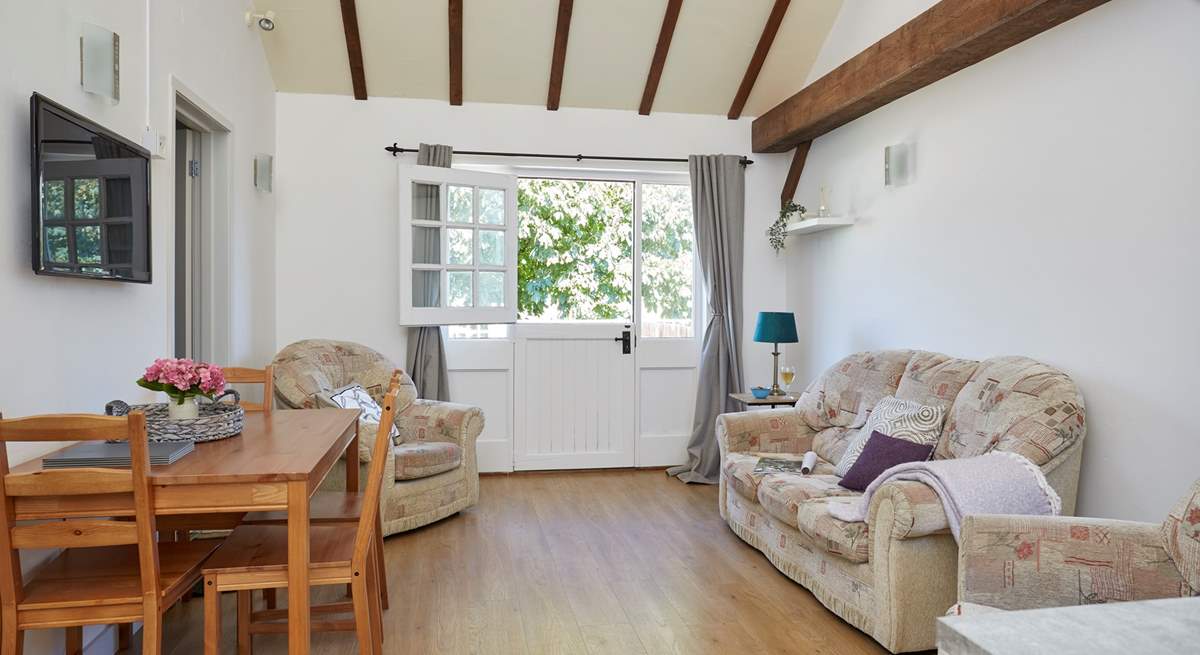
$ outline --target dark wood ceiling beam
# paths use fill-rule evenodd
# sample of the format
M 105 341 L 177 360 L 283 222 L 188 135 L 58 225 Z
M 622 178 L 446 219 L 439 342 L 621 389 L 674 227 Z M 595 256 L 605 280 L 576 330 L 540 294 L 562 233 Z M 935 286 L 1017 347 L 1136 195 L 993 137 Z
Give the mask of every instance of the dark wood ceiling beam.
M 649 115 L 653 104 L 672 39 L 682 5 L 682 0 L 668 0 L 667 6 L 639 108 L 639 115 Z
M 1108 0 L 943 0 L 755 120 L 752 126 L 752 148 L 754 152 L 784 152 L 803 142 L 812 140 L 893 101 L 1002 51 L 1102 4 Z
M 571 18 L 573 7 L 573 0 L 559 0 L 556 31 L 555 35 L 547 101 L 547 110 L 557 110 L 559 106 Z
M 449 104 L 454 105 L 462 105 L 463 99 L 462 66 L 463 50 L 462 28 L 463 24 L 463 0 L 449 0 L 448 7 L 449 39 Z
M 365 74 L 355 0 L 340 0 L 341 12 L 354 96 L 357 100 L 366 100 L 368 96 L 365 79 Z
M 790 4 L 790 0 L 775 0 L 755 50 L 727 115 L 730 120 L 739 118 L 742 112 L 776 36 L 785 14 Z
M 789 201 L 794 199 L 800 178 L 805 165 L 807 155 L 811 146 L 811 142 L 803 142 L 798 144 L 793 154 L 793 157 L 786 176 L 784 185 L 781 194 L 781 208 L 786 207 Z

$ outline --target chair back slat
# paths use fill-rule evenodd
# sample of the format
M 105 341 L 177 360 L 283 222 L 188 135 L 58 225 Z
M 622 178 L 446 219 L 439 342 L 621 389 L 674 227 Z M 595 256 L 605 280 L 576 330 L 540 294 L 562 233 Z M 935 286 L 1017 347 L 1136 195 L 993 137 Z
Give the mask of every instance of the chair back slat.
M 263 384 L 263 402 L 259 403 L 242 401 L 238 404 L 246 411 L 261 411 L 268 415 L 271 411 L 273 404 L 274 387 L 273 380 L 273 366 L 269 365 L 262 369 L 239 367 L 233 367 L 223 368 L 224 376 L 227 383 L 234 384 Z
M 55 415 L 36 416 L 17 419 L 0 420 L 0 441 L 9 442 L 78 441 L 122 440 L 128 439 L 128 425 L 123 417 L 109 417 L 84 414 L 59 414 Z
M 104 493 L 127 493 L 133 491 L 133 479 L 129 470 L 102 468 L 78 468 L 76 469 L 51 469 L 22 474 L 9 474 L 4 477 L 4 486 L 9 497 L 90 495 Z
M 367 484 L 356 534 L 353 556 L 353 566 L 360 571 L 364 568 L 377 525 L 377 520 L 386 458 L 390 456 L 391 428 L 395 419 L 401 372 L 397 369 L 392 376 L 388 390 L 384 397 L 379 426 L 372 449 L 372 456 L 367 476 Z
M 11 528 L 12 547 L 18 549 L 37 549 L 112 546 L 136 544 L 138 540 L 136 522 L 95 519 L 73 519 L 69 520 L 18 526 Z

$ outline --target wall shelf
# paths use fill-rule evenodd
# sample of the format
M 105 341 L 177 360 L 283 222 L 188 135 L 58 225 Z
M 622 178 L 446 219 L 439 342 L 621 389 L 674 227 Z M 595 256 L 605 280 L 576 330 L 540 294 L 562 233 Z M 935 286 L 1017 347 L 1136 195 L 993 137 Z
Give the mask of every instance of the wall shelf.
M 854 217 L 836 216 L 830 216 L 828 217 L 814 217 L 808 218 L 789 224 L 786 229 L 786 235 L 799 235 L 823 231 L 831 229 L 853 225 L 855 221 Z

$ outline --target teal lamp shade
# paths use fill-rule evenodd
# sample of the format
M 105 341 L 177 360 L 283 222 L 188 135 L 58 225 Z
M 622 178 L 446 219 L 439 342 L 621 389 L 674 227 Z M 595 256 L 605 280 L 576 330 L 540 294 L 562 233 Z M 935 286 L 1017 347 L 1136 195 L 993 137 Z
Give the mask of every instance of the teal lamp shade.
M 757 342 L 772 343 L 797 343 L 798 339 L 794 314 L 790 312 L 759 312 L 753 340 Z

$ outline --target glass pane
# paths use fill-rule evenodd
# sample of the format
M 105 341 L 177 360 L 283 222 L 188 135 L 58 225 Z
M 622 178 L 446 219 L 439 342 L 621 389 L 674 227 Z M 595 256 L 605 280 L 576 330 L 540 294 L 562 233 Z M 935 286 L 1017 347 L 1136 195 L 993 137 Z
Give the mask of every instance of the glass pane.
M 601 181 L 522 179 L 519 186 L 518 301 L 519 315 L 522 320 L 632 320 L 632 301 L 633 183 Z
M 448 229 L 448 263 L 456 265 L 471 265 L 473 262 L 473 240 L 474 230 L 464 229 Z
M 641 269 L 642 337 L 690 338 L 694 337 L 693 302 L 694 264 L 694 230 L 689 186 L 679 185 L 643 184 L 642 189 L 642 265 Z
M 100 217 L 100 201 L 99 180 L 95 178 L 84 178 L 74 180 L 74 219 L 96 219 Z
M 448 334 L 450 339 L 505 339 L 509 337 L 508 325 L 504 324 L 474 324 L 472 325 L 452 325 L 447 327 Z
M 133 215 L 132 206 L 133 202 L 131 180 L 127 177 L 122 178 L 105 178 L 105 215 L 110 218 L 129 217 Z
M 436 184 L 429 184 L 418 182 L 413 182 L 413 205 L 412 214 L 413 220 L 423 220 L 440 221 L 440 187 Z
M 43 216 L 43 220 L 50 220 L 63 219 L 65 215 L 65 182 L 61 180 L 44 181 L 42 186 Z
M 132 264 L 133 238 L 132 224 L 126 223 L 106 225 L 106 231 L 105 246 L 110 264 Z
M 504 225 L 505 191 L 498 189 L 479 189 L 480 201 L 479 223 L 493 225 Z
M 505 274 L 502 272 L 485 272 L 479 272 L 479 307 L 503 307 L 505 303 L 504 298 L 505 294 L 504 287 Z
M 76 262 L 83 264 L 101 264 L 101 228 L 97 225 L 75 227 L 75 238 Z
M 441 264 L 441 247 L 440 238 L 441 228 L 421 226 L 413 226 L 413 264 Z
M 505 233 L 501 231 L 491 230 L 479 230 L 480 246 L 480 261 L 482 265 L 493 266 L 504 266 Z
M 440 271 L 414 270 L 412 278 L 413 282 L 412 303 L 413 307 L 440 307 L 440 298 L 441 288 Z
M 473 187 L 456 186 L 452 185 L 448 187 L 448 221 L 459 223 L 473 223 Z
M 448 307 L 463 308 L 472 306 L 472 273 L 468 271 L 448 272 Z
M 59 226 L 45 228 L 45 246 L 47 259 L 54 262 L 61 262 L 65 263 L 70 261 L 67 231 L 66 227 Z

